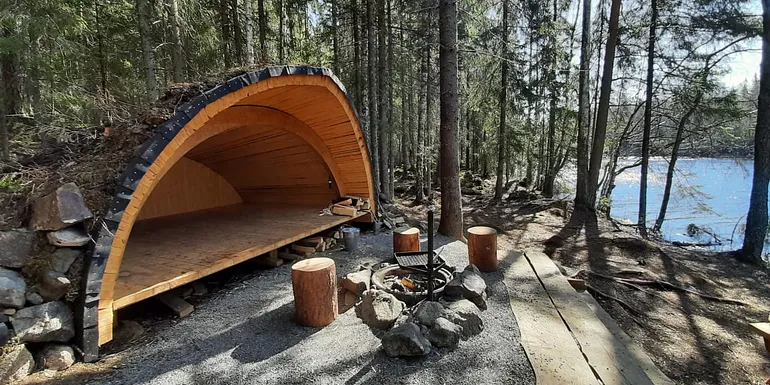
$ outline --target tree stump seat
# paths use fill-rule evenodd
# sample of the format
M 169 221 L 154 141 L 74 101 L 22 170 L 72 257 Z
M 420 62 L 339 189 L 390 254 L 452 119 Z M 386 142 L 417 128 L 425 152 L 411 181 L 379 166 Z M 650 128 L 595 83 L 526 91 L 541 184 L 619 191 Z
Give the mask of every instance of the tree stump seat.
M 295 304 L 296 322 L 304 326 L 323 327 L 334 321 L 338 312 L 338 306 L 336 272 L 335 262 L 331 258 L 320 257 L 307 259 L 296 263 L 292 266 L 292 282 Z
M 420 229 L 413 227 L 401 227 L 403 228 L 398 228 L 393 231 L 393 248 L 394 252 L 415 252 L 420 251 Z
M 481 272 L 490 272 L 497 271 L 498 267 L 497 250 L 497 232 L 494 228 L 483 226 L 476 226 L 468 229 L 468 247 L 469 263 L 474 264 Z

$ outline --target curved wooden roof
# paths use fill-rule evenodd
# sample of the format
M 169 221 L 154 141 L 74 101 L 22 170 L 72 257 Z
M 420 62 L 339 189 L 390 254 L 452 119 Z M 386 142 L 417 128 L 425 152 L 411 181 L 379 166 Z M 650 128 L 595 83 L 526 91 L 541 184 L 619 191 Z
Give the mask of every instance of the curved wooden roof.
M 88 359 L 95 359 L 100 344 L 110 339 L 115 286 L 128 239 L 137 220 L 162 216 L 204 208 L 200 202 L 169 198 L 175 189 L 197 188 L 183 185 L 185 172 L 197 171 L 203 183 L 214 187 L 213 204 L 239 199 L 244 202 L 257 201 L 291 200 L 301 195 L 312 203 L 328 202 L 332 185 L 335 196 L 350 195 L 372 198 L 374 193 L 367 148 L 355 111 L 338 79 L 327 69 L 302 66 L 279 66 L 246 73 L 231 79 L 201 94 L 179 108 L 174 117 L 156 129 L 156 134 L 140 150 L 140 154 L 121 175 L 118 190 L 105 217 L 84 278 L 81 292 L 82 309 L 77 312 L 83 349 Z

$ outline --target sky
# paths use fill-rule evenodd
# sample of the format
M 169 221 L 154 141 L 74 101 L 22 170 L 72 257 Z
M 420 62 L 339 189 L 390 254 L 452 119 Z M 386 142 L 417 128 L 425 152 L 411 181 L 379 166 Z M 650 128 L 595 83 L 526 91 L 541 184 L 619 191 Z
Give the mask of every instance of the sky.
M 723 81 L 726 86 L 733 87 L 739 86 L 743 83 L 751 80 L 758 76 L 761 58 L 761 38 L 756 38 L 751 42 L 750 46 L 753 50 L 749 52 L 745 52 L 737 53 L 731 56 L 729 64 L 730 71 L 723 76 Z

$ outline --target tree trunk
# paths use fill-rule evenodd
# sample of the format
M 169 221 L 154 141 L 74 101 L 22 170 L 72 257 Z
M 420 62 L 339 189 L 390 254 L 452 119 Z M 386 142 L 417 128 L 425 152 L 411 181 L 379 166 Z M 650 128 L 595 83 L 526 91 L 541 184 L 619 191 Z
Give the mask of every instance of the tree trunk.
M 579 71 L 578 110 L 577 164 L 577 175 L 575 205 L 581 207 L 591 207 L 588 191 L 588 133 L 590 130 L 590 93 L 588 89 L 590 80 L 591 38 L 591 0 L 583 0 L 583 11 L 581 37 L 581 51 Z
M 425 154 L 426 150 L 425 145 L 425 133 L 427 119 L 424 119 L 423 108 L 425 99 L 425 95 L 422 91 L 418 81 L 417 87 L 417 91 L 419 95 L 417 107 L 418 111 L 417 126 L 417 144 L 415 150 L 417 160 L 416 165 L 416 202 L 421 203 L 425 202 L 424 187 L 425 163 Z M 422 58 L 420 66 L 419 78 L 422 79 L 426 69 L 425 58 Z M 427 92 L 427 87 L 425 89 Z
M 392 200 L 394 196 L 394 170 L 395 156 L 394 147 L 395 131 L 393 128 L 393 113 L 394 109 L 393 82 L 390 78 L 396 78 L 393 74 L 393 39 L 391 14 L 392 10 L 391 5 L 391 0 L 387 0 L 387 61 L 387 66 L 388 80 L 387 84 L 388 98 L 388 122 L 387 126 L 389 127 L 388 134 L 388 166 L 389 170 L 388 177 L 388 198 Z
M 286 17 L 284 0 L 279 0 L 279 11 L 278 9 L 279 17 L 279 45 L 278 49 L 279 53 L 279 63 L 284 64 L 286 60 L 285 59 L 285 19 Z M 260 28 L 260 39 L 262 39 L 262 28 Z M 262 42 L 259 43 L 262 44 Z
M 508 40 L 508 13 L 509 11 L 508 0 L 503 0 L 502 9 L 503 7 L 502 18 L 502 49 L 501 78 L 499 100 L 500 122 L 498 132 L 498 160 L 496 172 L 496 179 L 494 199 L 498 200 L 502 199 L 503 193 L 503 167 L 505 160 L 505 148 L 506 144 L 505 137 L 506 122 L 507 100 L 507 88 L 508 64 L 507 60 Z
M 331 12 L 331 28 L 333 52 L 332 65 L 332 69 L 335 74 L 339 74 L 339 50 L 338 35 L 337 31 L 338 27 L 338 19 L 337 0 L 330 0 Z
M 386 78 L 390 84 L 389 74 L 388 74 L 386 38 L 386 0 L 378 0 L 378 81 L 377 85 L 379 97 L 378 102 L 378 128 L 379 146 L 380 190 L 386 201 L 390 201 L 389 190 L 389 172 L 388 168 L 389 160 L 388 138 L 390 129 L 388 125 L 388 106 L 386 84 Z
M 666 178 L 666 182 L 662 199 L 660 210 L 653 229 L 654 232 L 659 232 L 665 219 L 668 203 L 669 203 L 675 169 L 678 158 L 678 154 L 683 138 L 684 130 L 689 120 L 699 105 L 703 90 L 699 89 L 695 98 L 695 100 L 691 106 L 682 117 L 678 123 L 676 135 L 672 150 L 671 158 L 669 162 Z M 643 162 L 641 166 L 645 166 Z
M 644 119 L 642 147 L 641 170 L 638 220 L 638 228 L 642 237 L 647 238 L 647 218 L 646 214 L 647 206 L 647 192 L 649 165 L 649 152 L 651 128 L 654 72 L 654 60 L 655 50 L 656 28 L 658 15 L 657 0 L 651 0 L 651 23 L 649 28 L 648 49 L 646 84 L 646 99 Z M 674 154 L 671 159 L 674 159 Z
M 224 63 L 226 68 L 231 68 L 233 64 L 232 59 L 230 45 L 230 19 L 228 9 L 228 0 L 219 0 L 219 10 L 221 34 L 221 47 L 224 57 Z M 146 0 L 136 0 L 139 1 L 148 1 Z
M 244 0 L 244 12 L 245 34 L 246 62 L 247 65 L 251 65 L 255 63 L 254 38 L 253 4 L 252 3 L 253 0 Z
M 558 69 L 556 51 L 556 37 L 554 32 L 549 34 L 547 54 L 549 65 L 549 74 L 545 77 L 548 79 L 547 84 L 549 91 L 549 108 L 548 127 L 547 146 L 545 155 L 544 176 L 542 191 L 544 196 L 549 198 L 553 197 L 556 174 L 556 114 L 558 98 L 558 91 L 556 83 Z M 555 28 L 557 21 L 557 1 L 553 1 L 552 24 Z
M 618 26 L 621 0 L 612 0 L 609 27 L 609 34 L 606 45 L 600 97 L 597 115 L 596 124 L 594 131 L 589 170 L 588 194 L 590 206 L 594 208 L 596 201 L 596 195 L 606 135 L 613 73 L 616 47 L 619 31 Z
M 178 6 L 178 0 L 170 0 L 171 26 L 171 32 L 172 46 L 171 52 L 173 73 L 172 71 L 173 81 L 177 83 L 183 82 L 185 77 L 184 72 L 184 61 L 181 36 L 181 18 Z
M 16 113 L 18 105 L 19 96 L 18 87 L 18 79 L 16 65 L 16 55 L 14 51 L 10 50 L 0 51 L 0 69 L 2 80 L 0 87 L 0 158 L 5 161 L 10 160 L 9 130 L 10 120 L 6 115 L 11 115 Z M 9 25 L 1 26 L 3 39 L 9 40 L 13 38 L 14 32 L 13 27 Z
M 459 122 L 458 77 L 457 26 L 457 5 L 456 0 L 439 0 L 440 46 L 440 146 L 441 216 L 438 231 L 442 234 L 459 239 L 464 239 L 463 230 L 463 222 L 460 185 L 459 180 L 459 149 L 458 126 Z
M 760 76 L 760 85 L 758 101 L 757 121 L 754 138 L 754 160 L 753 181 L 743 246 L 739 254 L 741 260 L 758 264 L 762 263 L 762 254 L 767 234 L 768 218 L 768 185 L 770 181 L 770 0 L 762 0 L 763 12 L 762 57 Z
M 257 0 L 257 11 L 259 18 L 259 58 L 263 63 L 270 62 L 270 56 L 267 51 L 267 13 L 265 13 L 265 0 Z M 283 29 L 281 31 L 281 39 L 283 39 Z M 283 6 L 282 6 L 279 12 L 283 12 Z M 281 29 L 283 27 L 283 23 L 281 23 Z M 281 1 L 281 5 L 283 5 L 283 0 Z M 283 15 L 280 20 L 283 21 Z M 280 55 L 283 56 L 283 53 Z
M 430 33 L 428 31 L 428 40 L 425 51 L 426 57 L 426 81 L 425 124 L 425 160 L 424 165 L 425 169 L 424 174 L 424 181 L 426 185 L 427 195 L 428 199 L 431 203 L 433 198 L 432 175 L 433 149 L 431 137 L 432 137 L 432 107 L 433 102 L 432 93 L 431 64 Z M 429 31 L 431 26 L 430 19 L 431 12 L 428 10 L 428 22 L 426 27 Z
M 374 9 L 378 0 L 367 0 L 367 23 L 368 31 L 367 35 L 368 77 L 369 103 L 369 129 L 371 141 L 372 160 L 371 160 L 376 199 L 379 199 L 380 190 L 380 173 L 378 131 L 378 108 L 379 96 L 377 80 L 375 76 L 377 72 L 375 38 L 375 16 Z
M 238 4 L 239 0 L 231 0 L 231 10 L 232 24 L 234 33 L 235 59 L 235 63 L 239 66 L 243 64 L 243 39 L 240 20 L 239 9 Z
M 154 103 L 158 97 L 158 87 L 156 77 L 153 46 L 151 41 L 150 16 L 150 12 L 148 0 L 136 0 L 136 9 L 138 18 L 142 52 L 145 69 L 145 79 L 147 91 L 147 96 L 150 103 Z

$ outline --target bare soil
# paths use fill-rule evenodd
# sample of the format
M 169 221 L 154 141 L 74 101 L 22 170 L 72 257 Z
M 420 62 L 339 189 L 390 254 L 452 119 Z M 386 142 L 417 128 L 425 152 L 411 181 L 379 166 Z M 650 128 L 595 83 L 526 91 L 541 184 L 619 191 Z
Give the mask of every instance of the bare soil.
M 770 290 L 767 269 L 739 263 L 728 254 L 678 248 L 662 242 L 645 241 L 633 232 L 633 228 L 619 226 L 609 219 L 597 218 L 593 212 L 565 212 L 566 202 L 540 200 L 525 202 L 493 202 L 489 196 L 463 197 L 465 227 L 482 224 L 498 228 L 500 249 L 535 249 L 543 251 L 562 266 L 566 275 L 575 275 L 586 280 L 597 300 L 672 380 L 682 384 L 764 384 L 770 374 L 770 362 L 760 337 L 749 330 L 748 323 L 766 321 L 770 312 Z M 424 222 L 427 205 L 414 205 L 409 199 L 397 200 L 390 210 Z M 712 299 L 659 285 L 631 285 L 623 283 L 622 278 L 643 281 L 663 281 L 701 294 L 742 301 L 744 305 Z

